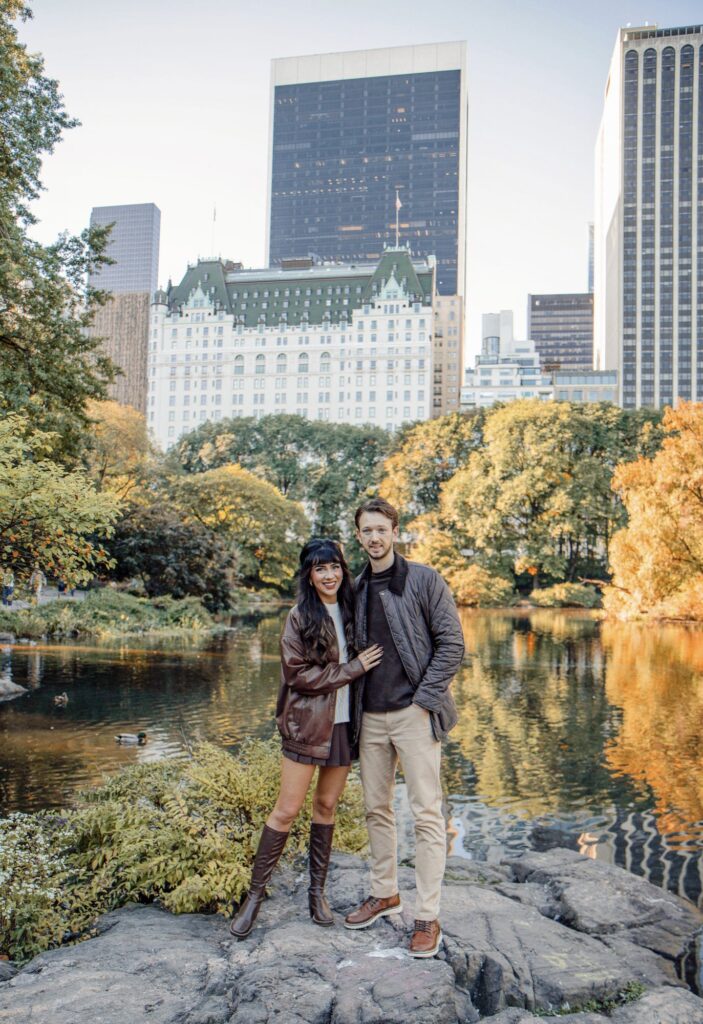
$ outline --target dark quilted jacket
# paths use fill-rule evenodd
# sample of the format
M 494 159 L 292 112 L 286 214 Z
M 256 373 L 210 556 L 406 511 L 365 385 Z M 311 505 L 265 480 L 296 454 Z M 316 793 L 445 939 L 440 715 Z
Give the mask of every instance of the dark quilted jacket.
M 439 574 L 432 568 L 408 561 L 396 553 L 388 589 L 380 595 L 392 637 L 405 671 L 415 690 L 414 702 L 430 711 L 434 736 L 441 740 L 456 723 L 458 715 L 449 688 L 452 679 L 462 662 L 464 651 L 463 633 L 454 601 L 447 585 Z M 368 583 L 371 571 L 368 565 L 356 580 L 356 648 L 363 651 L 368 645 L 366 616 Z M 363 679 L 355 708 L 354 741 L 358 739 L 361 727 Z

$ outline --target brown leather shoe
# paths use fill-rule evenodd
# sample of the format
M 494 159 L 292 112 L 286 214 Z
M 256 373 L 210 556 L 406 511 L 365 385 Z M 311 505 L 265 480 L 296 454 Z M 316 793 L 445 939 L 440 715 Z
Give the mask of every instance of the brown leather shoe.
M 371 925 L 378 919 L 384 916 L 399 913 L 403 910 L 399 893 L 387 898 L 380 898 L 372 896 L 366 898 L 360 906 L 346 917 L 344 921 L 344 927 L 351 929 L 362 929 Z
M 427 921 L 415 920 L 414 929 L 409 948 L 410 955 L 417 958 L 428 958 L 436 955 L 442 941 L 442 935 L 439 920 Z

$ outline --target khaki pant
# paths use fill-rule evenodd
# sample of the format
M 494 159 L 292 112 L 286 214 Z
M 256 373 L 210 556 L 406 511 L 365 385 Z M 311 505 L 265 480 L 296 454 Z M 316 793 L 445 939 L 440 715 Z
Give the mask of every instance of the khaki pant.
M 441 808 L 442 796 L 440 777 L 441 744 L 433 738 L 429 713 L 417 704 L 400 710 L 380 713 L 364 712 L 360 742 L 360 765 L 371 853 L 371 895 L 384 899 L 398 892 L 397 869 L 397 842 L 393 800 L 396 767 L 399 759 L 405 777 L 411 810 L 414 818 L 416 846 L 416 898 L 415 920 L 436 920 L 439 915 L 440 893 L 446 858 L 446 828 Z

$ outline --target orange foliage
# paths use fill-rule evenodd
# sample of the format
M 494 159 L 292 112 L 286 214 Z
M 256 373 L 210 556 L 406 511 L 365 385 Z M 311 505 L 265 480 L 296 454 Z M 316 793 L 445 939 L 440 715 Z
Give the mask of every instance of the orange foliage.
M 643 458 L 617 467 L 612 486 L 620 494 L 629 514 L 629 525 L 613 537 L 609 553 L 614 584 L 606 590 L 604 603 L 608 611 L 624 617 L 643 615 L 703 620 L 703 404 L 683 403 L 676 409 L 667 409 L 664 418 L 665 441 L 654 459 Z

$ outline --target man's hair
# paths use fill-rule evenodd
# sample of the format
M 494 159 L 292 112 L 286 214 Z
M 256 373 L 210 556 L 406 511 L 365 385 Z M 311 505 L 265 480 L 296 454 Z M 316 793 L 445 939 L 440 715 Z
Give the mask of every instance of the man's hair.
M 355 515 L 355 524 L 358 530 L 361 516 L 365 513 L 380 513 L 391 521 L 393 529 L 399 526 L 399 515 L 397 509 L 383 498 L 374 498 L 365 502 L 357 508 Z

